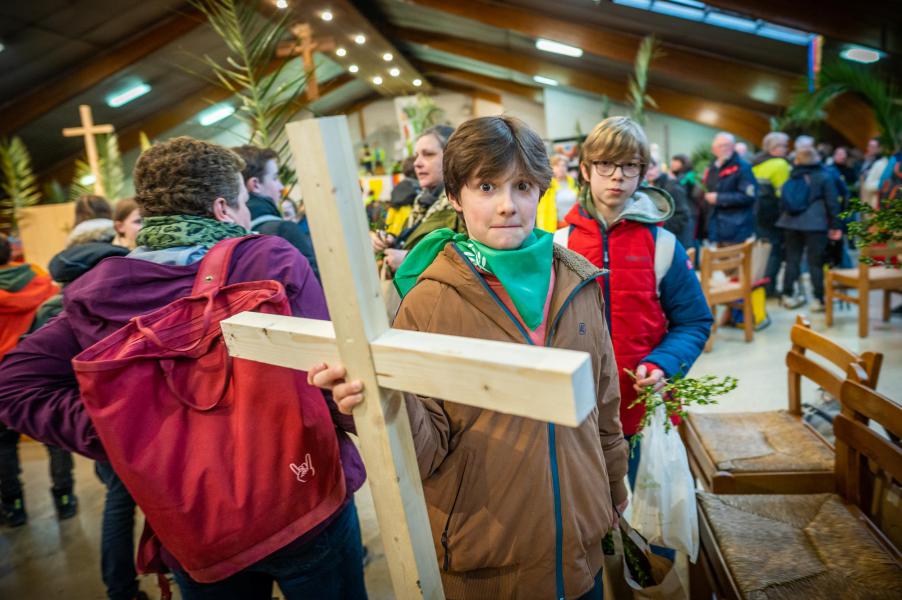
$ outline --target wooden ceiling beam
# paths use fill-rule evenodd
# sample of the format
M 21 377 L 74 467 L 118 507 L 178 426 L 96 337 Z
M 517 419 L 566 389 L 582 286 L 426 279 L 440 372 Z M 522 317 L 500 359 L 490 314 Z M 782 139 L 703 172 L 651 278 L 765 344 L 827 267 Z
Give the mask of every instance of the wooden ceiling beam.
M 210 85 L 175 102 L 172 106 L 160 111 L 151 119 L 132 124 L 117 132 L 120 150 L 124 153 L 140 145 L 140 135 L 142 131 L 148 138 L 152 139 L 184 123 L 212 105 L 230 98 L 233 94 L 221 87 Z M 41 173 L 41 178 L 45 180 L 56 179 L 60 181 L 67 181 L 71 179 L 75 157 L 69 157 Z M 324 82 L 320 87 L 320 98 L 324 97 L 354 80 L 352 76 L 345 73 Z M 301 109 L 307 104 L 303 100 L 303 95 L 299 95 L 297 110 Z M 270 69 L 275 68 L 281 60 L 273 61 Z
M 456 80 L 483 88 L 498 90 L 520 96 L 536 102 L 541 101 L 541 87 L 537 84 L 532 86 L 506 79 L 492 77 L 432 62 L 419 60 L 412 60 L 418 69 L 430 77 L 437 78 L 443 81 Z
M 440 51 L 523 73 L 530 76 L 539 75 L 553 78 L 566 86 L 618 100 L 625 98 L 627 94 L 627 82 L 605 79 L 592 73 L 534 57 L 517 54 L 491 46 L 443 35 L 408 29 L 394 28 L 392 36 L 410 43 L 422 45 Z M 744 108 L 654 86 L 650 86 L 648 92 L 658 104 L 658 112 L 735 133 L 757 144 L 769 130 L 769 121 L 767 115 Z
M 119 43 L 72 71 L 57 76 L 27 93 L 0 106 L 0 135 L 8 135 L 34 120 L 154 52 L 186 34 L 205 22 L 205 18 L 197 10 L 181 12 L 161 21 L 150 28 Z
M 463 17 L 493 27 L 513 31 L 525 36 L 536 38 L 540 37 L 572 45 L 598 57 L 629 65 L 633 63 L 641 40 L 640 36 L 600 28 L 592 24 L 573 22 L 552 17 L 547 13 L 541 14 L 528 9 L 477 0 L 408 0 L 415 4 Z M 664 54 L 653 61 L 653 72 L 693 84 L 701 90 L 715 87 L 735 97 L 730 102 L 754 110 L 767 110 L 788 104 L 798 75 L 765 69 L 759 66 L 669 44 L 665 42 L 661 43 Z
M 802 74 L 794 74 L 771 70 L 744 62 L 693 51 L 663 42 L 665 55 L 655 59 L 651 67 L 652 77 L 656 73 L 691 83 L 703 95 L 704 90 L 714 88 L 733 96 L 728 104 L 772 114 L 789 105 Z M 486 25 L 516 32 L 529 37 L 541 37 L 583 48 L 585 52 L 619 63 L 632 64 L 641 40 L 639 36 L 604 29 L 591 25 L 558 19 L 523 8 L 477 0 L 407 0 L 413 3 L 463 17 Z M 877 131 L 877 125 L 871 109 L 857 97 L 847 95 L 828 112 L 826 123 L 852 143 L 862 148 Z M 773 7 L 766 12 L 776 15 L 813 15 L 811 9 L 787 8 L 784 0 L 766 0 Z M 736 6 L 736 10 L 753 14 L 764 9 L 751 7 L 752 3 L 735 0 L 720 0 L 712 4 Z M 892 12 L 887 3 L 883 10 L 887 22 L 902 23 L 902 12 Z M 749 141 L 760 145 L 758 137 Z M 662 91 L 652 83 L 659 96 Z M 835 3 L 843 0 L 828 0 Z

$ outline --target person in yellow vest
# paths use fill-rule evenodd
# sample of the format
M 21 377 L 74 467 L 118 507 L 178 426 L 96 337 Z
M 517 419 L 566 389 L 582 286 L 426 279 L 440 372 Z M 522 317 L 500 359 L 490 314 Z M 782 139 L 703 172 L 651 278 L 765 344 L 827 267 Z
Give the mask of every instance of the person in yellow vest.
M 577 200 L 578 186 L 574 178 L 568 174 L 568 166 L 569 160 L 565 156 L 557 154 L 552 159 L 553 176 L 549 187 L 540 200 L 537 209 L 536 227 L 552 233 L 562 226 L 561 222 Z
M 414 200 L 419 192 L 420 188 L 414 167 L 414 159 L 411 155 L 405 159 L 402 168 L 404 178 L 393 188 L 385 221 L 385 232 L 397 238 L 401 234 L 412 210 Z

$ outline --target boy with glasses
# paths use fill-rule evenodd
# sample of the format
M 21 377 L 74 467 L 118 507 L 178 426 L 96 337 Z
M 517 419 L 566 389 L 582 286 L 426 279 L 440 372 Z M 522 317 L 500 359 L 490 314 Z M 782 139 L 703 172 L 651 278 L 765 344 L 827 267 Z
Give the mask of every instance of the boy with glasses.
M 627 117 L 611 117 L 598 124 L 588 136 L 581 150 L 580 169 L 583 182 L 577 203 L 564 219 L 569 225 L 555 233 L 555 242 L 579 253 L 606 272 L 598 280 L 603 290 L 607 320 L 619 373 L 621 397 L 620 412 L 624 435 L 628 439 L 635 434 L 644 411 L 644 406 L 628 408 L 642 388 L 652 386 L 657 390 L 663 387 L 665 378 L 686 373 L 699 355 L 709 335 L 713 319 L 685 250 L 673 234 L 659 226 L 673 215 L 673 200 L 665 191 L 654 187 L 639 187 L 651 160 L 646 136 L 639 125 Z M 634 487 L 639 458 L 638 448 L 630 457 L 629 482 Z M 636 382 L 626 373 L 627 368 L 638 375 Z

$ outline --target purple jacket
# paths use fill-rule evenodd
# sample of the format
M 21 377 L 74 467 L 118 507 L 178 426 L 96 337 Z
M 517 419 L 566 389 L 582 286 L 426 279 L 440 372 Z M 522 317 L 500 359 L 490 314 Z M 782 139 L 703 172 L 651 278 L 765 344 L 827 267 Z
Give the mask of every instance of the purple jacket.
M 125 325 L 132 317 L 153 311 L 191 293 L 199 262 L 184 266 L 164 265 L 130 257 L 113 257 L 104 260 L 64 290 L 64 312 L 20 343 L 0 364 L 0 422 L 43 442 L 62 447 L 95 459 L 105 460 L 105 452 L 81 399 L 71 359 L 82 351 Z M 323 292 L 306 259 L 290 244 L 281 238 L 266 236 L 239 244 L 233 256 L 228 283 L 274 279 L 284 285 L 294 316 L 325 320 L 329 318 Z M 352 419 L 338 413 L 331 401 L 327 399 L 337 427 L 341 455 L 349 496 L 361 486 L 365 478 L 364 467 L 355 446 L 345 432 L 354 432 Z

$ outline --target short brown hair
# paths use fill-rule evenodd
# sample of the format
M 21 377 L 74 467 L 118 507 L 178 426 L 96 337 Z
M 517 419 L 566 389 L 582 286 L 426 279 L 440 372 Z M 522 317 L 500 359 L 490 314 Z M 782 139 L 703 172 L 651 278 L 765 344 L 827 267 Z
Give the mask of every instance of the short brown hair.
M 244 160 L 245 166 L 242 171 L 242 175 L 246 184 L 252 178 L 262 179 L 264 175 L 266 163 L 271 160 L 275 160 L 278 167 L 279 155 L 275 150 L 251 145 L 243 145 L 231 149 Z
M 104 197 L 95 195 L 83 195 L 76 200 L 75 207 L 75 226 L 87 220 L 103 218 L 111 219 L 112 211 L 109 203 Z
M 178 137 L 153 146 L 140 155 L 134 170 L 135 199 L 144 217 L 168 215 L 191 215 L 209 217 L 213 215 L 213 202 L 221 197 L 232 207 L 237 208 L 240 189 L 239 177 L 244 166 L 243 160 L 231 150 L 218 145 L 188 137 Z
M 506 116 L 491 116 L 471 119 L 459 126 L 449 140 L 443 156 L 443 167 L 445 190 L 450 197 L 459 198 L 461 189 L 473 178 L 493 178 L 507 173 L 513 165 L 540 189 L 540 196 L 549 188 L 552 172 L 543 140 L 521 120 Z
M 138 206 L 134 198 L 124 198 L 117 201 L 113 210 L 112 220 L 115 222 L 121 222 L 126 220 Z
M 651 160 L 650 150 L 646 135 L 641 126 L 629 117 L 619 116 L 606 118 L 596 125 L 583 143 L 580 154 L 580 164 L 586 164 L 588 169 L 593 161 L 606 160 L 617 162 L 623 162 L 633 160 L 638 156 L 642 165 L 640 179 L 644 178 L 648 165 Z

